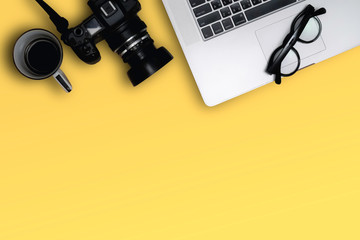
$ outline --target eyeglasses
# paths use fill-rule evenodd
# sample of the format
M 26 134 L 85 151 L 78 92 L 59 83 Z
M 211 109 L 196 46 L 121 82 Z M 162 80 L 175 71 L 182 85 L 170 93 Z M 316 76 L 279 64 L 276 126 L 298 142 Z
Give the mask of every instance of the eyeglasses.
M 294 47 L 298 41 L 299 42 L 306 44 L 314 43 L 320 36 L 322 31 L 322 25 L 320 19 L 317 17 L 326 13 L 326 8 L 321 8 L 315 11 L 315 9 L 312 5 L 308 5 L 294 20 L 292 24 L 290 33 L 284 38 L 283 44 L 274 51 L 271 56 L 268 64 L 267 71 L 270 75 L 275 75 L 275 80 L 276 84 L 281 84 L 282 77 L 288 77 L 294 75 L 299 69 L 301 64 L 301 60 L 300 56 L 298 52 Z M 297 59 L 297 63 L 289 66 L 283 66 L 284 60 L 288 58 L 293 58 Z

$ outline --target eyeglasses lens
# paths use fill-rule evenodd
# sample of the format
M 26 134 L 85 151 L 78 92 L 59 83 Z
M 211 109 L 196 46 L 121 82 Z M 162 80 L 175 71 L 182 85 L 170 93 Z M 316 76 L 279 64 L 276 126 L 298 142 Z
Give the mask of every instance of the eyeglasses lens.
M 291 75 L 298 70 L 300 60 L 298 55 L 295 51 L 297 50 L 291 49 L 282 62 L 281 67 L 281 74 L 284 76 L 289 76 Z M 277 58 L 280 53 L 281 53 L 282 49 L 279 49 L 275 54 L 275 59 Z
M 317 40 L 320 36 L 322 28 L 320 20 L 316 17 L 314 17 L 310 19 L 307 24 L 301 35 L 299 40 L 304 43 L 311 43 Z M 301 20 L 302 22 L 303 17 L 300 17 L 295 23 L 294 25 L 294 29 L 297 29 L 299 27 Z

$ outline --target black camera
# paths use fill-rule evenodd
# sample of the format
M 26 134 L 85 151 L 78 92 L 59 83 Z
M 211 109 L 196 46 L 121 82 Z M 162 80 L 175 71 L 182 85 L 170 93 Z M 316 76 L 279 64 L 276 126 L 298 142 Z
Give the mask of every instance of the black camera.
M 172 55 L 163 47 L 158 49 L 154 46 L 154 42 L 148 33 L 146 24 L 136 14 L 142 9 L 138 0 L 89 0 L 88 4 L 92 10 L 94 14 L 88 18 L 82 23 L 76 27 L 68 29 L 69 24 L 67 20 L 59 15 L 47 4 L 42 0 L 36 0 L 45 11 L 49 14 L 50 18 L 56 26 L 58 31 L 62 34 L 62 39 L 66 45 L 70 46 L 81 60 L 89 64 L 94 64 L 100 61 L 101 57 L 96 45 L 100 41 L 105 40 L 113 51 L 121 56 L 124 62 L 129 64 L 131 68 L 127 73 L 134 87 L 139 84 L 155 73 L 173 59 Z

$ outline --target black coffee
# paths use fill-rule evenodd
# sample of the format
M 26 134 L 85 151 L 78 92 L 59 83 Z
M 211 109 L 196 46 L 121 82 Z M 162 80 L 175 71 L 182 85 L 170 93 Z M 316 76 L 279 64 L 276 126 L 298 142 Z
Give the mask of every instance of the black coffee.
M 26 54 L 26 61 L 31 70 L 38 74 L 45 75 L 51 74 L 56 70 L 59 65 L 61 61 L 61 51 L 57 45 L 50 40 L 46 39 L 39 39 L 30 44 L 27 49 Z

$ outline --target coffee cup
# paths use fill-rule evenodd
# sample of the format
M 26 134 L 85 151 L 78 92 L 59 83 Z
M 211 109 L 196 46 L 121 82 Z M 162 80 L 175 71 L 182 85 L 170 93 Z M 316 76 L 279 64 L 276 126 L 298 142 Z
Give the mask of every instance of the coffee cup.
M 64 73 L 60 69 L 63 58 L 63 50 L 60 42 L 55 35 L 46 30 L 40 29 L 33 29 L 24 33 L 16 42 L 13 53 L 14 62 L 17 69 L 26 77 L 35 80 L 41 80 L 46 79 L 52 76 L 63 88 L 67 92 L 72 91 L 72 86 Z

